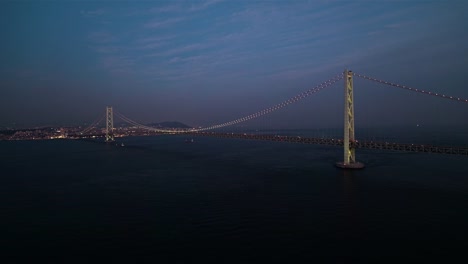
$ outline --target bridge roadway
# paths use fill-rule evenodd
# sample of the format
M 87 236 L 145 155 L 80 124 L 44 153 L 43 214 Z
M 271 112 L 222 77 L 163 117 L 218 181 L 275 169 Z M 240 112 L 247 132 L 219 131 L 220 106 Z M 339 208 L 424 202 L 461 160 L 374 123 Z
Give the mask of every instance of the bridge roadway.
M 411 152 L 436 153 L 441 154 L 464 155 L 468 156 L 468 147 L 444 146 L 439 146 L 416 144 L 406 144 L 385 142 L 367 141 L 360 141 L 350 142 L 350 147 L 354 147 L 357 149 L 370 149 L 387 150 Z M 293 136 L 284 136 L 269 134 L 259 134 L 237 133 L 204 132 L 188 132 L 187 134 L 195 136 L 206 136 L 224 138 L 248 139 L 287 142 L 310 144 L 326 145 L 339 146 L 343 146 L 343 139 L 321 138 L 316 138 Z

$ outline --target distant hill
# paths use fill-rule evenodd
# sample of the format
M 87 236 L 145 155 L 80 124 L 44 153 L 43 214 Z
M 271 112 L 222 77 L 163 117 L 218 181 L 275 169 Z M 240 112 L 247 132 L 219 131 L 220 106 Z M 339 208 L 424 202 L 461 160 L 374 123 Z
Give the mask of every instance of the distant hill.
M 160 128 L 191 128 L 191 127 L 187 125 L 180 122 L 172 121 L 166 121 L 168 122 L 153 123 L 147 124 L 148 126 Z

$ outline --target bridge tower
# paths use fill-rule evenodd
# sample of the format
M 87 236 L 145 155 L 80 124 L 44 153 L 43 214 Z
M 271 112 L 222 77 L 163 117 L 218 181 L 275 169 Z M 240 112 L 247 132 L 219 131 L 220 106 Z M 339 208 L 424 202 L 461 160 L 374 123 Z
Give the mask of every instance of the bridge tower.
M 105 141 L 108 142 L 112 142 L 114 141 L 114 137 L 113 130 L 114 129 L 113 124 L 113 111 L 112 107 L 106 107 L 106 130 Z
M 344 70 L 344 95 L 345 99 L 344 104 L 344 138 L 343 142 L 344 150 L 344 158 L 343 162 L 337 162 L 336 165 L 341 168 L 348 169 L 359 169 L 364 167 L 364 163 L 356 162 L 355 151 L 355 140 L 354 117 L 354 112 L 353 89 L 353 75 L 352 71 Z

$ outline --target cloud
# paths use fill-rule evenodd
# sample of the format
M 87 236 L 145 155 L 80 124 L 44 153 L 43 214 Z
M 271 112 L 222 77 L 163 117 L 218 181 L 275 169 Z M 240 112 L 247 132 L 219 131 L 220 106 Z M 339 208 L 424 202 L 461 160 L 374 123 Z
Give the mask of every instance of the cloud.
M 196 3 L 198 4 L 192 4 L 190 8 L 189 9 L 190 12 L 200 11 L 208 8 L 213 5 L 217 4 L 221 2 L 223 2 L 223 0 L 205 0 L 207 1 Z
M 205 10 L 212 6 L 217 4 L 223 2 L 223 0 L 208 0 L 204 1 L 186 1 L 178 2 L 167 5 L 153 7 L 148 10 L 148 13 L 153 14 L 163 14 L 186 13 L 191 13 Z
M 116 41 L 117 39 L 114 35 L 109 32 L 105 31 L 96 31 L 88 34 L 88 39 L 95 43 L 107 43 Z
M 179 57 L 174 57 L 169 60 L 169 63 L 183 63 L 187 62 L 194 63 L 199 62 L 202 60 L 207 58 L 206 56 L 200 55 L 199 56 L 195 56 Z
M 92 49 L 99 53 L 107 53 L 105 54 L 112 53 L 116 53 L 122 50 L 122 48 L 121 47 L 113 46 L 94 46 L 96 47 L 92 47 Z
M 79 13 L 82 13 L 80 14 L 86 17 L 99 17 L 104 15 L 108 13 L 109 11 L 105 9 L 101 8 L 102 9 L 90 10 L 83 10 Z
M 292 4 L 276 5 L 266 2 L 245 3 L 225 13 L 223 8 L 206 16 L 201 11 L 215 6 L 221 1 L 205 1 L 193 3 L 179 2 L 169 5 L 151 8 L 146 12 L 151 16 L 158 15 L 150 20 L 145 16 L 132 25 L 125 27 L 125 31 L 121 32 L 117 29 L 93 33 L 91 38 L 101 45 L 95 50 L 104 55 L 108 54 L 124 56 L 126 60 L 120 61 L 107 59 L 106 68 L 131 68 L 142 76 L 149 76 L 174 80 L 205 75 L 210 79 L 213 74 L 217 77 L 232 75 L 234 70 L 246 78 L 255 78 L 259 76 L 270 78 L 290 78 L 306 76 L 325 64 L 342 69 L 344 65 L 352 63 L 359 57 L 367 57 L 369 53 L 375 53 L 396 43 L 391 39 L 374 41 L 372 35 L 379 34 L 379 30 L 401 31 L 405 29 L 405 23 L 412 19 L 406 17 L 407 11 L 402 9 L 381 15 L 377 12 L 372 12 L 367 16 L 357 16 L 351 11 L 359 5 L 353 3 L 333 4 L 325 8 L 317 8 L 317 4 L 299 1 Z M 113 41 L 117 42 L 114 36 L 119 36 L 118 43 L 125 46 L 108 45 Z M 344 43 L 348 45 L 346 49 L 340 48 Z M 119 65 L 119 67 L 110 67 L 110 65 Z
M 154 7 L 149 9 L 149 13 L 169 13 L 174 12 L 181 11 L 181 6 L 178 2 L 177 4 L 168 5 L 166 6 Z
M 160 36 L 162 35 L 158 35 L 156 36 L 146 36 L 135 40 L 136 43 L 149 43 L 160 42 L 169 40 L 173 39 L 177 37 L 177 35 L 168 35 Z
M 208 43 L 201 44 L 199 43 L 193 43 L 195 44 L 191 44 L 167 50 L 163 52 L 150 54 L 149 56 L 160 56 L 167 57 L 176 55 L 180 55 L 185 53 L 194 51 L 208 48 L 212 46 L 214 44 Z
M 135 63 L 134 59 L 130 57 L 126 56 L 110 55 L 108 55 L 101 58 L 100 58 L 99 62 L 102 67 L 110 72 L 115 73 L 132 73 Z
M 175 24 L 184 20 L 186 19 L 183 17 L 173 17 L 175 18 L 170 18 L 163 20 L 159 20 L 157 19 L 152 21 L 145 24 L 144 27 L 149 28 L 153 28 L 151 29 L 166 27 Z
M 135 50 L 151 50 L 163 47 L 168 45 L 173 41 L 179 37 L 175 35 L 168 35 L 160 36 L 162 35 L 159 35 L 155 36 L 147 36 L 140 38 L 135 39 L 132 44 Z

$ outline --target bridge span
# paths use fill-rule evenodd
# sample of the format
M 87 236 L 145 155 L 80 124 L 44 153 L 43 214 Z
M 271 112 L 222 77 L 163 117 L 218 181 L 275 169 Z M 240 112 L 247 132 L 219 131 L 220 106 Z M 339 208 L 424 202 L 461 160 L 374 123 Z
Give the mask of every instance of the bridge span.
M 375 141 L 356 141 L 349 142 L 350 148 L 362 149 L 386 150 L 412 152 L 431 153 L 443 154 L 462 155 L 468 156 L 468 147 L 452 146 L 436 146 L 424 144 L 415 144 L 395 143 Z M 297 136 L 284 136 L 269 134 L 259 134 L 237 133 L 204 132 L 189 132 L 184 135 L 200 136 L 204 136 L 224 138 L 246 139 L 271 141 L 310 144 L 338 146 L 344 146 L 344 139 L 324 138 L 303 137 Z
M 210 136 L 228 138 L 250 139 L 274 141 L 279 141 L 299 143 L 339 146 L 343 146 L 343 161 L 335 163 L 338 167 L 348 169 L 354 169 L 363 168 L 365 165 L 357 161 L 355 150 L 359 148 L 364 149 L 387 150 L 413 152 L 447 154 L 468 156 L 468 147 L 454 146 L 435 146 L 428 144 L 395 143 L 372 141 L 358 141 L 355 137 L 354 91 L 353 77 L 354 76 L 377 83 L 431 96 L 468 104 L 468 99 L 448 95 L 414 88 L 374 78 L 347 70 L 345 71 L 327 80 L 312 88 L 282 102 L 251 114 L 226 122 L 203 127 L 196 128 L 189 130 L 173 130 L 153 127 L 139 123 L 117 112 L 115 112 L 120 119 L 135 127 L 137 127 L 158 133 L 179 134 L 198 136 Z M 323 138 L 316 138 L 293 136 L 280 136 L 268 134 L 264 135 L 255 134 L 237 133 L 206 132 L 222 128 L 239 124 L 268 114 L 288 106 L 304 99 L 336 83 L 341 80 L 344 80 L 344 108 L 343 139 Z M 114 142 L 114 133 L 113 118 L 114 112 L 112 107 L 107 107 L 105 116 L 106 124 L 106 130 L 105 134 L 106 142 Z M 84 129 L 81 135 L 84 135 L 94 127 L 96 127 L 103 118 L 91 124 L 88 128 Z

